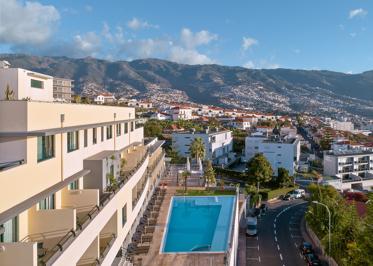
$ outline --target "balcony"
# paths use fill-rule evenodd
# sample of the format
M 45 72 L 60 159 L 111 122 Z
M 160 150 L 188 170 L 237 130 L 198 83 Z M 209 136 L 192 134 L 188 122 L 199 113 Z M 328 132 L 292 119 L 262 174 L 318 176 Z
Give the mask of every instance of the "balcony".
M 70 246 L 77 236 L 79 236 L 109 203 L 114 197 L 125 185 L 130 179 L 140 168 L 148 157 L 148 150 L 143 146 L 135 148 L 125 155 L 126 162 L 123 167 L 117 185 L 108 189 L 108 191 L 99 197 L 94 197 L 92 194 L 98 195 L 98 191 L 94 192 L 86 192 L 88 198 L 95 199 L 99 202 L 91 208 L 88 208 L 82 203 L 88 201 L 81 199 L 79 208 L 75 209 L 76 215 L 76 224 L 74 224 L 74 228 L 69 231 L 55 243 L 56 244 L 40 257 L 40 263 L 43 264 L 49 265 L 56 261 L 61 254 Z M 101 234 L 106 240 L 101 243 L 102 252 L 103 256 L 114 240 L 113 239 L 106 241 L 108 237 L 115 238 L 112 236 L 116 235 L 116 231 L 113 232 Z M 88 258 L 81 261 L 82 265 L 91 260 Z M 94 189 L 90 189 L 89 191 L 94 191 Z M 98 260 L 102 259 L 100 256 Z M 99 245 L 100 241 L 98 241 Z
M 24 159 L 20 159 L 20 160 L 11 161 L 7 162 L 0 162 L 0 171 L 3 171 L 11 168 L 16 167 L 25 163 L 25 160 Z

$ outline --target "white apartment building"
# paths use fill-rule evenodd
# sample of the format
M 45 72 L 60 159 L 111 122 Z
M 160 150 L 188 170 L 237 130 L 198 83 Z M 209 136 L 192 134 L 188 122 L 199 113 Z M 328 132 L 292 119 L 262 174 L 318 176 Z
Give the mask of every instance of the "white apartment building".
M 192 113 L 192 109 L 188 107 L 185 107 L 180 106 L 172 108 L 172 120 L 176 121 L 179 120 L 188 120 L 193 119 Z
M 113 94 L 109 93 L 103 93 L 98 95 L 94 98 L 94 102 L 98 104 L 111 103 L 115 102 L 116 100 Z
M 64 102 L 71 102 L 72 90 L 74 82 L 73 80 L 69 79 L 53 77 L 53 97 L 55 101 Z
M 13 93 L 10 98 L 12 100 L 23 100 L 30 99 L 42 101 L 53 101 L 53 77 L 47 75 L 24 69 L 18 68 L 11 68 L 9 63 L 2 62 L 0 65 L 0 100 L 6 99 L 6 90 L 12 91 Z
M 3 188 L 0 194 L 0 265 L 87 265 L 94 264 L 111 265 L 124 244 L 131 238 L 132 229 L 138 222 L 139 215 L 144 207 L 159 179 L 164 173 L 164 154 L 161 147 L 162 142 L 156 140 L 144 143 L 143 128 L 136 128 L 134 108 L 47 102 L 31 101 L 0 101 L 0 187 Z M 16 95 L 20 95 L 24 89 L 21 83 L 20 94 L 16 89 Z M 34 96 L 38 101 L 40 94 Z M 52 89 L 50 93 L 48 99 L 52 97 Z M 29 77 L 34 78 L 34 74 Z
M 324 153 L 323 165 L 324 167 L 324 175 L 337 177 L 340 181 L 336 187 L 341 190 L 346 189 L 356 188 L 361 189 L 365 187 L 369 187 L 373 186 L 373 150 L 369 149 L 357 148 L 349 148 L 343 147 L 339 149 L 335 148 L 334 150 L 328 151 Z
M 354 124 L 351 122 L 347 121 L 343 121 L 331 120 L 329 123 L 331 128 L 336 129 L 334 130 L 347 131 L 352 132 L 354 129 Z
M 258 153 L 262 153 L 270 163 L 272 167 L 275 176 L 279 175 L 278 174 L 278 168 L 282 167 L 288 170 L 290 175 L 294 175 L 296 169 L 299 162 L 300 154 L 300 142 L 297 138 L 287 137 L 283 138 L 277 137 L 273 137 L 269 138 L 264 136 L 250 136 L 245 138 L 245 153 L 244 160 L 248 161 Z
M 211 160 L 213 164 L 218 165 L 225 165 L 231 162 L 235 158 L 235 154 L 233 152 L 233 143 L 232 132 L 227 130 L 214 132 L 208 129 L 204 132 L 184 132 L 172 133 L 172 145 L 174 149 L 178 152 L 180 156 L 186 157 L 190 156 L 189 148 L 191 144 L 195 138 L 201 138 L 205 145 L 205 159 Z

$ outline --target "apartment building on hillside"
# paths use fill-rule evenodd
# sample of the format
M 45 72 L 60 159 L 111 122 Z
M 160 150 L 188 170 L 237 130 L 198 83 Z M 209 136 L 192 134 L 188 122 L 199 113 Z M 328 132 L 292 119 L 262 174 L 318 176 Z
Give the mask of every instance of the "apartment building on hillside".
M 60 78 L 53 77 L 53 97 L 55 101 L 66 102 L 71 102 L 72 92 L 72 90 L 74 86 L 74 81 L 70 79 Z
M 228 130 L 216 131 L 207 129 L 203 132 L 182 132 L 172 133 L 172 145 L 174 149 L 178 152 L 180 156 L 186 157 L 190 157 L 190 153 L 189 149 L 191 144 L 195 138 L 201 138 L 205 146 L 205 159 L 211 160 L 213 164 L 218 165 L 226 165 L 231 162 L 235 159 L 235 154 L 233 151 L 233 143 L 232 132 Z
M 252 136 L 246 137 L 245 142 L 245 153 L 244 160 L 248 161 L 258 153 L 262 153 L 270 163 L 272 167 L 275 176 L 279 175 L 278 174 L 278 168 L 282 167 L 288 170 L 290 175 L 294 175 L 296 169 L 299 162 L 300 154 L 300 141 L 296 138 L 292 137 L 284 138 L 278 136 L 274 137 L 269 137 L 262 135 L 264 136 Z
M 146 203 L 165 170 L 162 142 L 156 139 L 144 141 L 143 128 L 136 125 L 134 108 L 47 102 L 40 99 L 52 99 L 52 78 L 35 73 L 18 70 L 31 80 L 35 78 L 41 81 L 45 81 L 41 88 L 37 88 L 12 85 L 18 98 L 28 95 L 35 96 L 28 100 L 0 100 L 0 187 L 3 188 L 0 194 L 0 265 L 90 265 L 94 264 L 111 265 L 132 237 L 131 233 L 138 222 Z M 40 90 L 35 94 L 29 90 Z

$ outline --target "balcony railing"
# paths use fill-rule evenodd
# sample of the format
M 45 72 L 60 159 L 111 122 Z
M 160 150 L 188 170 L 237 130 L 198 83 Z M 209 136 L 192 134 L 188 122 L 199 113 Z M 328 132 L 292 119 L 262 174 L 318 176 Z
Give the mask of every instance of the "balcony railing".
M 118 191 L 120 191 L 130 178 L 142 165 L 148 156 L 149 153 L 147 149 L 146 151 L 141 159 L 136 165 L 136 166 L 122 176 L 121 175 L 117 187 L 104 194 L 105 196 L 100 199 L 100 204 L 93 207 L 88 213 L 88 214 L 81 218 L 77 225 L 77 229 L 75 231 L 71 229 L 66 235 L 62 237 L 60 241 L 51 249 L 44 254 L 39 260 L 40 264 L 47 265 L 50 260 L 55 257 L 57 260 L 58 253 L 64 250 L 74 241 L 75 237 L 83 231 L 93 219 L 97 216 L 101 209 L 103 209 L 107 204 L 114 196 Z
M 109 234 L 100 235 L 100 238 L 109 238 L 110 236 L 110 240 L 104 248 L 100 254 L 99 260 L 98 261 L 100 265 L 103 261 L 105 257 L 108 253 L 113 244 L 116 239 L 116 234 L 112 233 L 112 234 L 107 233 Z
M 23 159 L 21 159 L 19 160 L 7 162 L 0 162 L 0 171 L 3 171 L 8 169 L 11 168 L 21 165 L 25 163 L 25 160 Z

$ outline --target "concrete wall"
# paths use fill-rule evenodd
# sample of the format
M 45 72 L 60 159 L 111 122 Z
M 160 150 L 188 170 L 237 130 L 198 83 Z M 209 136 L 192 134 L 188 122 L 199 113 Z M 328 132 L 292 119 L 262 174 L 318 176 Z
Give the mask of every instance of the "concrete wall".
M 0 265 L 5 266 L 13 266 L 17 265 L 28 266 L 38 266 L 37 259 L 37 243 L 31 242 L 26 243 L 0 243 L 0 249 L 2 248 L 6 250 L 0 252 Z
M 66 187 L 62 192 L 62 207 L 65 208 L 90 209 L 89 210 L 93 208 L 93 206 L 98 205 L 99 205 L 99 190 L 97 189 L 88 189 L 72 190 L 68 190 Z

